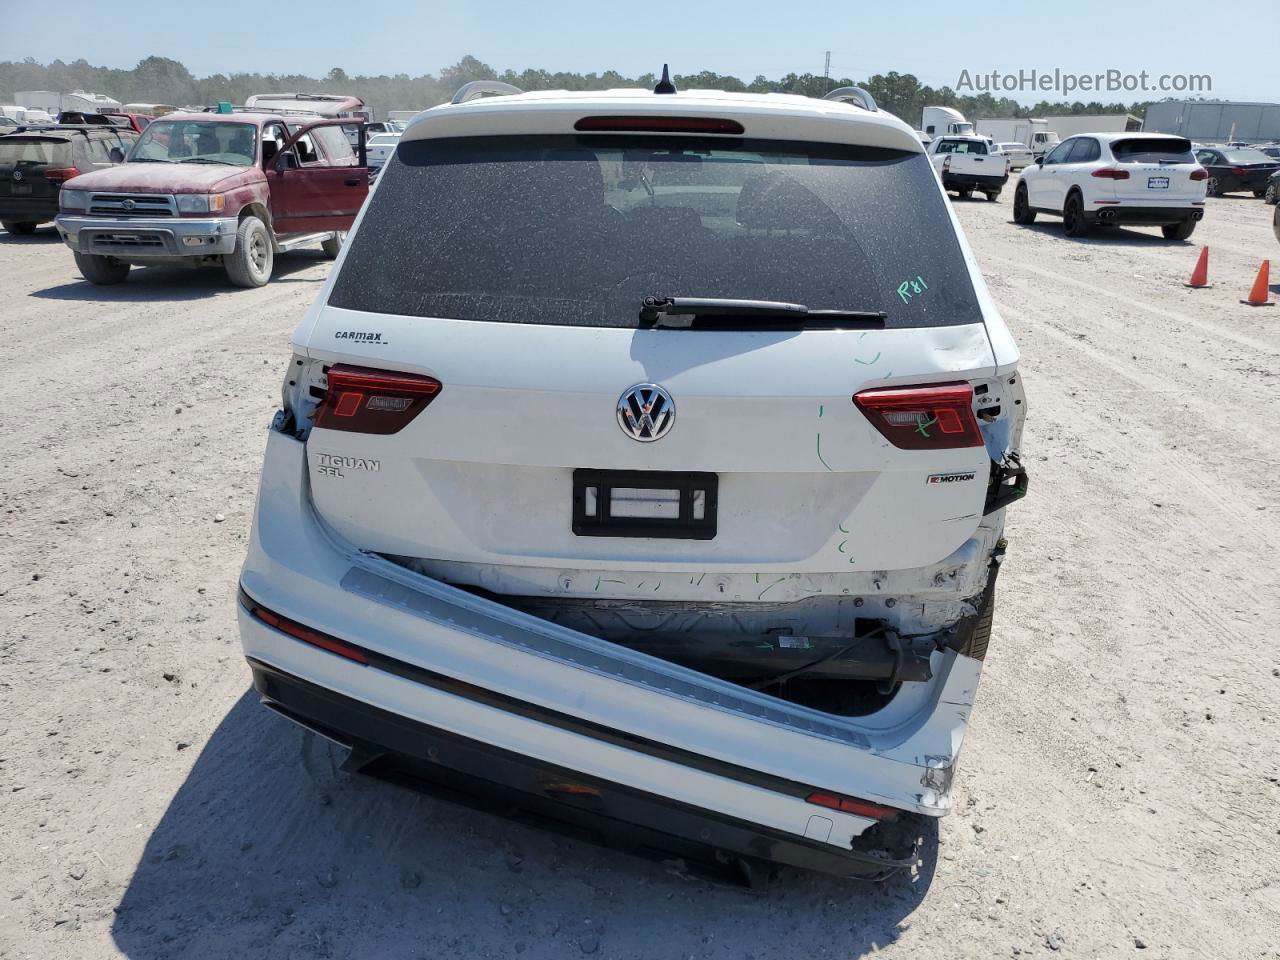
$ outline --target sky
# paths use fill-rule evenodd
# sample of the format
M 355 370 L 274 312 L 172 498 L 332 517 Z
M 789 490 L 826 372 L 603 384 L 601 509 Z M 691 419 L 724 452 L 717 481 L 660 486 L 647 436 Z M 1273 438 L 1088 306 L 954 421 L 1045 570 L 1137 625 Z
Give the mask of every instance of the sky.
M 56 21 L 37 22 L 30 4 L 0 0 L 0 60 L 85 59 L 96 66 L 129 67 L 150 54 L 181 60 L 196 76 L 243 71 L 323 75 L 337 65 L 350 74 L 435 73 L 468 53 L 498 69 L 534 67 L 589 73 L 615 69 L 629 76 L 659 71 L 664 61 L 677 73 L 708 69 L 745 78 L 823 71 L 824 53 L 830 49 L 832 76 L 858 78 L 897 69 L 933 86 L 950 85 L 962 94 L 985 91 L 957 87 L 962 75 L 1030 71 L 1090 74 L 1113 70 L 1130 74 L 1209 74 L 1211 98 L 1280 101 L 1274 34 L 1259 7 L 1243 18 L 1216 17 L 1203 0 L 1163 0 L 1158 4 L 1047 0 L 1023 0 L 1007 4 L 986 0 L 918 0 L 907 5 L 825 3 L 804 7 L 762 0 L 737 0 L 733 4 L 704 2 L 504 0 L 453 4 L 384 0 L 374 3 L 331 3 L 326 0 L 220 0 L 203 5 L 174 4 L 173 0 L 59 0 Z M 1180 93 L 1074 93 L 1064 99 L 1132 102 Z M 1064 96 L 1032 90 L 999 93 L 1027 103 Z

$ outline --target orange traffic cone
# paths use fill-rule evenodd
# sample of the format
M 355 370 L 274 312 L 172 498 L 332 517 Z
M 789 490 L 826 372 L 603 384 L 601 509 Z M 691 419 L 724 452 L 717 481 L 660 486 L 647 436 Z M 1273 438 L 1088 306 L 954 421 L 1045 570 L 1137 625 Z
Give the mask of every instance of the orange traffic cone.
M 1269 260 L 1263 260 L 1248 299 L 1240 301 L 1241 303 L 1254 306 L 1270 306 L 1275 304 L 1269 298 Z
M 1202 250 L 1190 279 L 1184 286 L 1195 288 L 1206 288 L 1212 286 L 1208 282 L 1208 267 L 1209 249 L 1206 245 Z

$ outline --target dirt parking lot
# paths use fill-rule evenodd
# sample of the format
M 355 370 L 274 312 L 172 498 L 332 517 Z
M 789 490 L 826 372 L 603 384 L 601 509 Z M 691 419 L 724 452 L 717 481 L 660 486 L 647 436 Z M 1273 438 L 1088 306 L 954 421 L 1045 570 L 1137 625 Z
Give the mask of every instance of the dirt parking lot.
M 289 333 L 330 269 L 318 252 L 282 256 L 269 287 L 234 291 L 219 272 L 139 269 L 123 287 L 91 288 L 48 227 L 31 239 L 0 234 L 3 354 L 0 506 L 0 958 L 55 958 L 622 958 L 1091 957 L 1280 958 L 1280 589 L 1275 560 L 1280 551 L 1280 309 L 1239 306 L 1262 259 L 1280 254 L 1264 203 L 1247 197 L 1215 199 L 1191 242 L 1165 241 L 1155 229 L 1119 229 L 1072 242 L 1054 220 L 1027 228 L 1010 224 L 1011 187 L 999 203 L 956 202 L 991 289 L 1020 342 L 1030 410 L 1025 450 L 1033 473 L 1031 496 L 1012 510 L 994 638 L 957 782 L 957 812 L 942 822 L 918 876 L 875 886 L 789 873 L 763 895 L 717 886 L 647 863 L 339 772 L 337 750 L 257 706 L 239 650 L 233 607 L 266 427 L 277 404 Z M 1183 287 L 1203 243 L 1211 245 L 1211 290 Z

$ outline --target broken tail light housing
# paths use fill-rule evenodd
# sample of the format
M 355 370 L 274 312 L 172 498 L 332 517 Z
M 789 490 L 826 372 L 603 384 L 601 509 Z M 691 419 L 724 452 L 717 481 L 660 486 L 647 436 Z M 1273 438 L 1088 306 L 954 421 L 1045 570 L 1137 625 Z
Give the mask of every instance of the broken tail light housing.
M 969 383 L 947 383 L 915 387 L 868 389 L 853 395 L 853 401 L 878 431 L 896 447 L 911 450 L 932 450 L 983 446 L 983 442 L 973 409 L 973 389 Z
M 734 120 L 723 118 L 672 116 L 643 116 L 617 115 L 613 116 L 590 116 L 581 118 L 575 122 L 574 129 L 580 132 L 635 132 L 668 133 L 740 134 L 745 132 L 742 124 Z
M 894 821 L 898 820 L 899 811 L 893 808 L 837 794 L 820 791 L 814 791 L 806 797 L 806 802 L 842 812 L 881 821 Z
M 327 390 L 323 401 L 314 416 L 313 425 L 320 428 L 379 435 L 394 434 L 403 428 L 434 400 L 441 390 L 441 382 L 428 376 L 379 370 L 340 364 L 329 369 L 327 376 Z

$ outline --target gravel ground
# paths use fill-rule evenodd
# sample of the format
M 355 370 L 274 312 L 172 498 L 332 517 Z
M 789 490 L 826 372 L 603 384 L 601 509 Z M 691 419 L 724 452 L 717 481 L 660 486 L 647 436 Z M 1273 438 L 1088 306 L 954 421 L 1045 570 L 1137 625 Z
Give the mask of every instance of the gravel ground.
M 338 772 L 334 749 L 255 705 L 232 614 L 266 425 L 277 403 L 289 332 L 329 269 L 318 253 L 283 256 L 268 288 L 233 291 L 219 274 L 146 268 L 118 288 L 89 287 L 47 227 L 32 239 L 0 235 L 3 355 L 0 507 L 0 958 L 558 958 L 970 957 L 1280 958 L 1280 728 L 1280 595 L 1273 561 L 1279 551 L 1280 310 L 1239 306 L 1261 259 L 1277 255 L 1268 206 L 1247 197 L 1209 200 L 1208 218 L 1189 242 L 1165 242 L 1155 230 L 1116 230 L 1071 242 L 1056 224 L 1012 226 L 1009 189 L 999 203 L 956 202 L 989 284 L 1020 342 L 1031 410 L 1025 447 L 1033 473 L 1031 497 L 1013 509 L 995 635 L 957 783 L 957 813 L 942 821 L 918 875 L 874 886 L 790 873 L 763 894 L 712 885 L 670 870 Z M 1202 244 L 1211 245 L 1211 290 L 1183 286 Z

